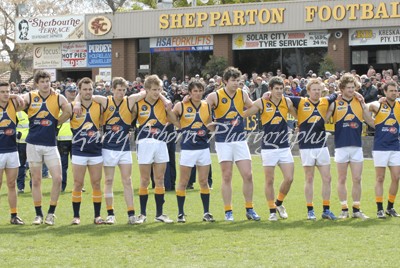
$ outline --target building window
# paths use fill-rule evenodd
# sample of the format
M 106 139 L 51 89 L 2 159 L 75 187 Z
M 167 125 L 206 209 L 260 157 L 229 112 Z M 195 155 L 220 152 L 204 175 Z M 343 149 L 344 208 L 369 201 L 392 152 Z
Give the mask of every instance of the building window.
M 362 50 L 358 51 L 352 51 L 352 63 L 353 65 L 362 64 L 368 64 L 368 51 L 366 50 Z
M 377 63 L 379 64 L 383 64 L 395 62 L 400 62 L 400 50 L 377 50 Z

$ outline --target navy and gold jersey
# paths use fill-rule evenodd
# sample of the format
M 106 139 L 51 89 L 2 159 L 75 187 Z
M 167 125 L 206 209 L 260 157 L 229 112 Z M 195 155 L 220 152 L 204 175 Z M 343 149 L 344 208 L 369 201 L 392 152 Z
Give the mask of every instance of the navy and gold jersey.
M 333 121 L 335 125 L 335 135 L 334 133 L 335 148 L 339 148 L 343 147 L 352 146 L 361 147 L 361 139 L 363 116 L 363 110 L 360 102 L 355 98 L 349 101 L 345 100 L 336 100 L 334 110 L 333 117 Z
M 299 149 L 304 149 L 319 148 L 326 147 L 326 141 L 327 137 L 325 129 L 325 118 L 330 105 L 332 103 L 336 100 L 337 96 L 336 94 L 332 94 L 331 96 L 325 97 L 320 98 L 318 102 L 314 104 L 314 103 L 309 100 L 309 98 L 297 97 L 289 97 L 297 111 L 299 131 L 297 138 L 299 145 Z
M 29 102 L 27 112 L 29 119 L 29 132 L 27 137 L 26 142 L 31 144 L 47 146 L 56 146 L 56 130 L 59 116 L 60 112 L 59 97 L 59 93 L 50 94 L 47 98 L 43 98 L 38 91 L 34 91 L 29 93 Z
M 208 139 L 208 130 L 206 125 L 211 116 L 209 106 L 206 101 L 201 101 L 200 105 L 196 109 L 196 106 L 191 101 L 186 103 L 181 103 L 182 107 L 182 113 L 180 117 L 180 123 L 182 136 L 181 143 L 181 148 L 185 150 L 197 150 L 209 148 Z
M 103 142 L 103 148 L 111 150 L 122 151 L 130 151 L 129 131 L 131 124 L 133 120 L 132 113 L 131 109 L 129 109 L 129 105 L 128 98 L 125 96 L 119 105 L 116 105 L 113 96 L 107 96 L 107 106 L 105 109 L 103 116 L 103 127 L 104 131 Z
M 163 102 L 159 99 L 152 105 L 144 99 L 137 103 L 137 122 L 139 125 L 137 138 L 138 140 L 147 138 L 151 138 L 163 141 L 167 140 L 168 133 L 165 129 L 167 122 L 168 124 L 167 115 Z
M 286 97 L 282 96 L 282 98 L 277 106 L 270 100 L 261 99 L 263 107 L 260 118 L 263 126 L 263 135 L 261 143 L 261 149 L 272 149 L 285 148 L 289 147 L 289 134 L 287 122 L 288 108 Z
M 242 89 L 237 89 L 235 94 L 232 98 L 226 93 L 225 89 L 222 88 L 216 91 L 217 97 L 217 104 L 214 110 L 215 121 L 218 123 L 216 127 L 216 142 L 225 142 L 244 141 L 246 138 L 246 133 L 244 127 L 244 120 L 243 116 L 244 110 L 244 100 L 243 93 Z
M 102 112 L 101 109 L 101 105 L 93 101 L 90 106 L 86 107 L 82 105 L 82 113 L 79 117 L 74 113 L 70 120 L 71 130 L 73 134 L 72 145 L 72 155 L 93 157 L 94 156 L 101 156 L 102 154 L 101 136 L 99 132 L 100 128 L 100 120 Z M 74 102 L 70 105 L 73 107 L 75 103 Z
M 373 150 L 380 151 L 400 151 L 399 134 L 400 107 L 400 102 L 396 101 L 393 107 L 392 107 L 386 103 L 381 103 L 378 111 L 375 116 L 375 130 L 374 143 Z
M 0 107 L 0 153 L 8 153 L 17 151 L 16 134 L 17 118 L 16 109 L 11 99 L 10 99 L 5 107 Z

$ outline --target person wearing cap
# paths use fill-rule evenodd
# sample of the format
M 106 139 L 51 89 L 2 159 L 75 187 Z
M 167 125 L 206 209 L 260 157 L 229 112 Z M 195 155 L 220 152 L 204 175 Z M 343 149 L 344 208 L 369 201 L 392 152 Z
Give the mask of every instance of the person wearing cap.
M 128 87 L 126 91 L 125 96 L 129 96 L 128 97 L 133 94 L 136 93 L 135 90 L 133 82 L 128 82 Z M 135 81 L 134 81 L 135 83 L 137 82 Z
M 72 133 L 70 123 L 70 119 L 66 120 L 59 128 L 57 136 L 57 145 L 61 160 L 62 172 L 62 181 L 61 192 L 65 192 L 66 187 L 67 183 L 67 176 L 69 160 L 69 157 L 71 157 L 72 147 Z M 71 84 L 65 88 L 65 95 L 67 99 L 68 103 L 72 103 L 76 96 L 77 88 L 75 84 Z
M 370 78 L 365 78 L 363 79 L 362 80 L 362 89 L 361 87 L 362 94 L 365 100 L 365 103 L 369 103 L 377 100 L 377 96 L 378 92 L 377 88 L 373 85 L 372 84 Z
M 111 90 L 111 86 L 109 82 L 106 82 L 104 86 L 105 86 L 104 89 L 104 90 L 101 95 L 106 97 L 114 95 L 113 94 Z

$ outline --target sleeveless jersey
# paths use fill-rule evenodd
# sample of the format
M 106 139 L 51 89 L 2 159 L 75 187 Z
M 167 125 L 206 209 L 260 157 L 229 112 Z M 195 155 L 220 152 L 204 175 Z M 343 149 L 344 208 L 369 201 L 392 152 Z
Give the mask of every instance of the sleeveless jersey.
M 59 98 L 59 93 L 52 94 L 45 98 L 41 97 L 38 91 L 34 91 L 29 93 L 29 102 L 27 112 L 29 119 L 29 132 L 27 137 L 26 142 L 31 144 L 47 146 L 56 146 L 56 130 L 60 111 Z
M 337 96 L 336 94 L 332 94 L 331 96 L 325 97 L 320 98 L 318 102 L 314 104 L 309 98 L 295 97 L 288 97 L 292 100 L 293 104 L 297 111 L 298 119 L 299 132 L 297 138 L 299 144 L 299 148 L 302 149 L 320 148 L 328 146 L 326 144 L 327 137 L 325 129 L 325 118 L 330 104 L 336 100 Z
M 263 135 L 261 143 L 261 149 L 268 149 L 289 148 L 289 134 L 287 122 L 288 108 L 286 99 L 283 95 L 282 98 L 277 106 L 272 101 L 266 100 L 262 98 L 262 102 L 263 108 L 260 116 L 263 127 Z
M 400 107 L 400 102 L 396 101 L 393 107 L 392 107 L 386 103 L 381 103 L 378 111 L 375 116 L 375 130 L 374 143 L 373 150 L 380 151 L 400 151 L 399 134 Z
M 167 116 L 163 102 L 159 99 L 152 105 L 144 99 L 137 103 L 137 121 L 139 125 L 137 138 L 138 140 L 148 138 L 152 138 L 157 140 L 166 141 L 168 133 L 165 128 L 168 121 Z
M 202 101 L 197 109 L 191 101 L 186 103 L 181 103 L 182 107 L 182 113 L 180 117 L 180 121 L 182 137 L 181 142 L 181 148 L 184 150 L 197 150 L 209 148 L 208 137 L 208 130 L 206 125 L 211 116 L 209 106 L 206 101 Z
M 335 135 L 334 133 L 335 148 L 339 148 L 343 147 L 352 146 L 361 147 L 361 139 L 363 116 L 363 111 L 360 102 L 355 98 L 349 101 L 344 100 L 335 100 L 335 106 L 333 116 L 333 121 L 335 125 Z
M 217 104 L 214 110 L 215 120 L 218 124 L 216 128 L 216 142 L 227 142 L 244 141 L 246 138 L 246 132 L 244 128 L 244 120 L 243 116 L 244 110 L 244 100 L 243 93 L 242 89 L 237 89 L 235 95 L 231 98 L 226 92 L 224 88 L 222 88 L 216 91 L 217 97 Z
M 93 157 L 102 155 L 101 148 L 102 150 L 101 140 L 101 136 L 99 132 L 100 128 L 101 105 L 93 101 L 90 106 L 86 108 L 86 107 L 82 105 L 82 113 L 79 117 L 74 113 L 70 122 L 73 135 L 72 144 L 72 155 Z M 74 101 L 71 105 L 72 107 L 75 103 Z
M 122 151 L 130 151 L 129 129 L 133 120 L 132 112 L 129 108 L 128 98 L 125 96 L 120 104 L 116 106 L 113 96 L 107 96 L 107 106 L 103 114 L 103 128 L 104 132 L 103 141 L 103 148 L 111 150 Z
M 7 104 L 4 108 L 0 106 L 0 153 L 9 153 L 17 151 L 16 136 L 17 117 L 16 110 L 14 104 L 10 98 Z

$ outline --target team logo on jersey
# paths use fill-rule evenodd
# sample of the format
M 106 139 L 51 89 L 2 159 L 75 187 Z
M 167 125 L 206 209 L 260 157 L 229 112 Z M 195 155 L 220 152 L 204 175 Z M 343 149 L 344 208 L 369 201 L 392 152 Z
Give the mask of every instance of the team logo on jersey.
M 344 103 L 343 101 L 339 101 L 338 103 L 341 107 L 342 105 L 343 107 Z
M 384 104 L 383 107 L 384 109 L 388 109 L 388 105 L 386 104 Z
M 194 110 L 193 109 L 192 107 L 188 107 L 187 110 L 188 113 L 190 113 Z
M 222 98 L 221 102 L 224 104 L 225 104 L 229 101 L 225 98 Z
M 202 137 L 206 135 L 206 131 L 201 129 L 202 130 L 198 130 L 197 133 L 198 136 Z
M 109 109 L 109 111 L 113 112 L 115 109 L 115 107 L 114 106 L 110 106 Z
M 309 118 L 307 122 L 308 123 L 314 123 L 318 122 L 321 118 L 320 116 L 313 116 Z
M 226 115 L 227 120 L 228 119 L 232 119 L 236 117 L 238 113 L 234 111 L 232 111 L 230 112 Z
M 52 121 L 51 121 L 47 119 L 43 119 L 41 120 L 40 121 L 40 125 L 46 127 L 51 126 L 52 125 Z
M 8 130 L 7 128 L 4 132 L 5 135 L 10 136 L 14 135 L 15 134 L 15 130 L 10 128 Z
M 157 120 L 156 119 L 153 119 L 149 120 L 146 124 L 146 126 L 152 126 L 156 124 L 157 122 Z
M 346 115 L 346 116 L 344 120 L 345 121 L 350 121 L 354 119 L 355 117 L 355 115 L 353 114 L 350 114 Z
M 191 128 L 193 129 L 197 129 L 202 127 L 203 125 L 203 123 L 199 122 L 195 122 L 192 126 Z
M 281 123 L 282 119 L 282 117 L 278 116 L 279 117 L 275 117 L 271 122 L 271 125 L 276 125 Z
M 142 105 L 141 109 L 142 111 L 146 111 L 148 108 L 146 105 Z
M 39 102 L 39 97 L 37 96 L 35 97 L 34 97 L 33 101 L 35 102 Z
M 271 107 L 271 103 L 267 102 L 266 105 L 267 108 L 270 108 Z
M 1 121 L 0 122 L 0 127 L 5 127 L 9 125 L 10 125 L 11 121 L 11 120 L 6 119 Z
M 310 103 L 309 102 L 305 102 L 304 105 L 305 107 L 309 107 L 310 105 Z
M 385 125 L 393 126 L 396 122 L 396 120 L 392 118 L 389 119 L 385 121 Z
M 107 123 L 107 124 L 112 125 L 117 124 L 115 123 L 119 122 L 120 118 L 116 117 L 114 117 L 110 119 Z
M 83 129 L 87 130 L 92 128 L 93 127 L 93 123 L 89 122 L 87 122 L 82 126 L 82 130 Z
M 394 127 L 390 127 L 389 130 L 389 132 L 393 134 L 397 134 L 398 130 L 398 129 Z
M 349 126 L 354 129 L 357 129 L 359 126 L 360 125 L 356 122 L 350 122 Z
M 46 118 L 49 114 L 49 112 L 47 111 L 43 111 L 39 112 L 36 116 L 36 118 L 40 119 L 41 118 Z

